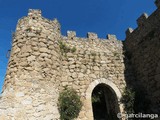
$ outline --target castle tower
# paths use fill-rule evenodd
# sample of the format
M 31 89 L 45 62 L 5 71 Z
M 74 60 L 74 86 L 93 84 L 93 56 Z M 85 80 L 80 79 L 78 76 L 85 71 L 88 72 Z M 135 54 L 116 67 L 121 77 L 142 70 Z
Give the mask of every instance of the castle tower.
M 60 63 L 58 41 L 61 37 L 60 29 L 60 25 L 56 19 L 52 21 L 46 19 L 41 16 L 41 10 L 29 10 L 28 16 L 23 18 L 18 21 L 18 23 L 15 34 L 14 33 L 13 40 L 11 54 L 9 61 L 5 82 L 3 88 L 2 97 L 6 99 L 4 100 L 9 102 L 5 107 L 8 112 L 8 114 L 5 113 L 6 116 L 14 117 L 17 120 L 24 120 L 31 117 L 31 113 L 35 118 L 44 119 L 39 115 L 44 114 L 46 120 L 49 120 L 49 118 L 57 118 L 58 114 L 56 108 L 50 106 L 56 106 L 56 101 L 58 96 L 57 91 L 56 84 L 58 87 L 58 80 L 60 76 L 60 71 L 59 73 L 60 68 L 59 61 Z M 14 110 L 10 108 L 19 108 Z M 30 113 L 28 113 L 30 109 Z M 52 113 L 52 115 L 49 114 Z

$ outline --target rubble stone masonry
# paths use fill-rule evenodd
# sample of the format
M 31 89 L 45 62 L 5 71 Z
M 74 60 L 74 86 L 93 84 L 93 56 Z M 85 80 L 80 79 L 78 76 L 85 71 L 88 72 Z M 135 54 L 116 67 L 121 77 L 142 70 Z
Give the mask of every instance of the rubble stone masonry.
M 134 30 L 128 29 L 126 33 L 126 40 L 124 41 L 117 40 L 116 35 L 107 35 L 107 39 L 100 39 L 97 34 L 89 32 L 86 38 L 81 38 L 76 36 L 76 32 L 72 31 L 68 31 L 66 36 L 61 35 L 60 26 L 58 20 L 49 20 L 41 16 L 41 10 L 29 10 L 28 16 L 21 18 L 18 22 L 15 33 L 13 37 L 11 53 L 2 93 L 0 99 L 0 120 L 59 120 L 59 114 L 57 104 L 60 91 L 66 86 L 74 88 L 81 97 L 83 104 L 82 109 L 77 120 L 93 120 L 93 116 L 91 98 L 92 90 L 98 85 L 102 83 L 106 85 L 113 90 L 116 95 L 121 113 L 123 110 L 123 106 L 120 101 L 121 95 L 124 89 L 128 83 L 139 83 L 143 85 L 147 92 L 150 99 L 152 99 L 151 108 L 152 111 L 159 112 L 160 104 L 160 48 L 160 2 L 157 0 L 156 4 L 158 8 L 152 15 L 148 17 L 147 14 L 143 14 L 137 21 L 139 27 Z M 126 56 L 126 52 L 130 54 L 130 57 Z

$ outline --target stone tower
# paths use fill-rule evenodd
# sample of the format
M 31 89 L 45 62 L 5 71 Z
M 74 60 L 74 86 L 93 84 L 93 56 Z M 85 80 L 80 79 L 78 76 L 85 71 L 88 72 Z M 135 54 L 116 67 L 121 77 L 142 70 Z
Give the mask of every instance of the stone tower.
M 3 88 L 2 96 L 5 96 L 4 100 L 7 100 L 4 102 L 9 102 L 9 104 L 4 104 L 5 108 L 10 108 L 10 110 L 6 109 L 7 112 L 11 111 L 7 115 L 8 119 L 14 118 L 23 120 L 28 119 L 32 119 L 33 116 L 37 118 L 42 114 L 47 117 L 44 119 L 50 119 L 51 115 L 58 118 L 58 112 L 56 107 L 56 103 L 58 95 L 58 90 L 60 75 L 60 62 L 59 47 L 57 41 L 61 36 L 60 30 L 60 26 L 57 20 L 50 21 L 46 19 L 41 16 L 41 10 L 29 10 L 28 16 L 23 18 L 19 20 L 13 40 L 11 54 L 8 66 L 7 74 Z M 5 115 L 7 114 L 4 110 L 4 111 Z M 43 109 L 44 113 L 41 112 Z
M 160 71 L 159 66 L 159 45 L 159 39 L 160 2 L 157 0 L 156 4 L 158 8 L 152 15 L 148 17 L 147 14 L 143 14 L 137 21 L 139 27 L 134 30 L 130 28 L 126 33 L 126 39 L 124 42 L 117 39 L 115 35 L 107 35 L 107 39 L 100 39 L 97 34 L 89 32 L 86 38 L 77 37 L 75 31 L 68 31 L 67 36 L 63 36 L 60 31 L 60 25 L 56 19 L 52 21 L 41 16 L 41 10 L 29 10 L 28 16 L 21 18 L 18 22 L 12 43 L 11 55 L 9 60 L 8 67 L 2 93 L 0 100 L 0 120 L 59 120 L 60 116 L 58 110 L 57 105 L 59 94 L 65 86 L 71 87 L 77 91 L 81 98 L 83 105 L 78 117 L 77 120 L 93 120 L 96 113 L 92 101 L 92 95 L 97 87 L 103 89 L 106 107 L 106 113 L 107 117 L 112 117 L 113 113 L 123 113 L 123 106 L 120 101 L 123 91 L 126 86 L 133 86 L 138 84 L 142 85 L 147 94 L 148 99 L 153 100 L 148 109 L 155 113 L 159 113 L 159 95 L 159 75 Z

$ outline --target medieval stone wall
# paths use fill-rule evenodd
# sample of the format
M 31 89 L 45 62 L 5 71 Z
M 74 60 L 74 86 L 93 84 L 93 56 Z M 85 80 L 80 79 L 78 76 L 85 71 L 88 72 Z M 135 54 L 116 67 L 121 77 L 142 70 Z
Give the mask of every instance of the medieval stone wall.
M 75 89 L 81 97 L 83 104 L 82 109 L 77 120 L 93 120 L 93 115 L 91 99 L 92 92 L 95 87 L 100 84 L 104 84 L 115 93 L 119 104 L 120 112 L 123 112 L 123 107 L 120 102 L 121 94 L 126 85 L 130 86 L 139 84 L 143 86 L 147 92 L 149 100 L 152 100 L 150 106 L 150 110 L 156 113 L 159 112 L 159 97 L 160 82 L 159 84 L 160 72 L 159 70 L 160 66 L 159 60 L 160 52 L 159 48 L 160 44 L 159 28 L 160 14 L 160 2 L 157 0 L 156 4 L 158 8 L 149 18 L 145 13 L 137 20 L 138 26 L 134 31 L 130 28 L 126 33 L 126 39 L 124 43 L 118 40 L 115 35 L 108 35 L 106 39 L 100 39 L 96 33 L 88 33 L 86 38 L 76 37 L 76 32 L 72 31 L 67 31 L 67 36 L 63 36 L 60 31 L 60 25 L 56 19 L 52 21 L 41 16 L 41 10 L 29 10 L 28 16 L 21 18 L 18 22 L 16 31 L 13 37 L 12 49 L 2 93 L 0 99 L 0 120 L 59 120 L 59 114 L 57 104 L 59 93 L 65 86 L 71 87 Z
M 60 71 L 60 62 L 59 47 L 57 42 L 55 41 L 61 37 L 60 32 L 59 25 L 57 20 L 51 21 L 41 17 L 41 11 L 37 10 L 30 10 L 28 16 L 23 18 L 19 20 L 14 37 L 12 47 L 11 54 L 8 66 L 8 68 L 2 94 L 0 105 L 0 112 L 2 117 L 9 120 L 13 119 L 20 120 L 37 120 L 43 119 L 47 120 L 52 119 L 60 117 L 59 116 L 57 108 L 58 88 L 59 84 L 59 80 L 61 76 Z
M 57 107 L 57 102 L 60 91 L 66 86 L 73 87 L 78 93 L 81 97 L 82 103 L 83 101 L 83 106 L 78 119 L 89 120 L 93 119 L 92 107 L 91 102 L 91 97 L 92 91 L 97 84 L 103 83 L 107 84 L 116 93 L 119 101 L 121 94 L 122 90 L 125 86 L 123 55 L 123 45 L 121 41 L 117 40 L 115 35 L 108 35 L 108 39 L 99 39 L 95 33 L 88 33 L 86 38 L 82 38 L 76 37 L 76 33 L 72 31 L 68 31 L 66 36 L 62 36 L 60 32 L 60 25 L 56 19 L 51 21 L 41 16 L 41 11 L 37 10 L 29 10 L 28 16 L 23 18 L 19 20 L 17 26 L 16 31 L 13 37 L 12 49 L 5 81 L 2 94 L 0 100 L 0 119 L 11 120 L 11 119 L 20 120 L 54 120 L 59 119 L 59 115 Z
M 129 58 L 134 71 L 135 77 L 135 85 L 141 87 L 143 87 L 138 89 L 143 89 L 146 94 L 147 98 L 145 99 L 149 99 L 149 103 L 147 103 L 148 109 L 147 108 L 145 112 L 150 113 L 160 113 L 160 68 L 160 40 L 160 2 L 156 0 L 157 9 L 154 13 L 149 16 L 149 18 L 147 14 L 144 14 L 137 19 L 137 21 L 138 27 L 134 30 L 131 29 L 131 28 L 127 30 L 126 34 L 127 36 L 125 42 L 126 54 Z

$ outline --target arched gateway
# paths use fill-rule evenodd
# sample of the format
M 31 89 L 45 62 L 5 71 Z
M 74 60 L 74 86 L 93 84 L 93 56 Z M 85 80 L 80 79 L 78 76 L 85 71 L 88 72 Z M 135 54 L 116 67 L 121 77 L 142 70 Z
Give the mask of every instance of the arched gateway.
M 122 112 L 122 104 L 120 102 L 121 94 L 119 90 L 114 83 L 104 78 L 102 78 L 94 81 L 90 84 L 86 92 L 86 104 L 85 104 L 89 111 L 86 114 L 87 118 L 91 120 L 95 119 L 96 120 L 102 120 L 100 119 L 107 120 L 118 120 L 117 115 L 117 113 Z

